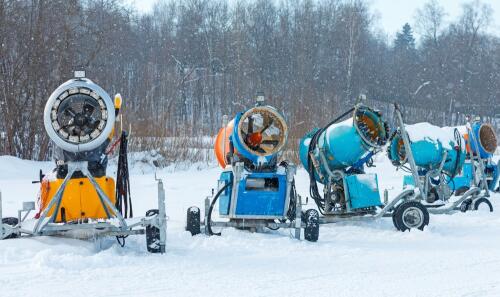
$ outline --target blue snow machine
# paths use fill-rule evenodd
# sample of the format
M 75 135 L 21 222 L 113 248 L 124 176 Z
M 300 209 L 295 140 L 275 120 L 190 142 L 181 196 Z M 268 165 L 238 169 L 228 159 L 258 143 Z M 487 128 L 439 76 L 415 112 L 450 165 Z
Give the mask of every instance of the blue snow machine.
M 493 155 L 497 149 L 497 137 L 494 129 L 489 123 L 481 123 L 479 119 L 475 119 L 472 123 L 468 123 L 464 132 L 463 136 L 466 143 L 466 159 L 461 173 L 449 181 L 449 184 L 452 191 L 461 192 L 467 191 L 473 186 L 478 186 L 483 189 L 486 188 L 492 192 L 498 192 L 499 188 L 498 183 L 500 175 L 500 163 L 493 161 Z
M 215 142 L 215 152 L 219 165 L 224 169 L 218 181 L 218 192 L 205 199 L 205 214 L 202 222 L 200 209 L 195 206 L 188 208 L 186 230 L 193 235 L 200 234 L 203 228 L 205 235 L 221 235 L 220 231 L 214 233 L 213 228 L 231 227 L 248 230 L 255 232 L 262 232 L 267 229 L 274 230 L 281 228 L 290 228 L 295 229 L 295 238 L 300 239 L 302 229 L 304 229 L 304 240 L 316 242 L 319 236 L 319 213 L 312 208 L 302 213 L 300 196 L 296 194 L 294 178 L 297 166 L 287 161 L 278 161 L 287 141 L 288 128 L 284 118 L 274 107 L 263 105 L 264 95 L 257 95 L 257 104 L 252 108 L 240 113 L 232 120 L 228 122 L 226 116 Z M 217 204 L 218 214 L 225 221 L 212 221 L 212 215 Z
M 397 229 L 403 231 L 414 228 L 422 230 L 429 223 L 429 216 L 422 204 L 415 200 L 415 194 L 413 190 L 405 190 L 389 202 L 387 194 L 381 202 L 377 173 L 365 173 L 365 167 L 373 166 L 373 156 L 381 151 L 389 138 L 389 128 L 381 113 L 365 105 L 360 103 L 322 128 L 311 131 L 302 138 L 299 151 L 301 162 L 308 172 L 310 177 L 310 195 L 316 204 L 322 215 L 319 223 L 331 223 L 364 219 L 372 220 L 384 217 L 392 217 Z M 349 119 L 342 121 L 347 115 L 352 115 Z M 322 188 L 322 195 L 318 183 Z
M 482 187 L 474 184 L 473 180 L 483 179 L 486 185 L 485 175 L 480 173 L 485 171 L 483 162 L 478 154 L 471 154 L 467 152 L 466 145 L 478 148 L 477 135 L 468 123 L 466 127 L 467 134 L 472 137 L 470 142 L 465 140 L 469 137 L 464 137 L 458 127 L 439 127 L 426 123 L 420 123 L 409 125 L 404 123 L 401 112 L 396 105 L 396 111 L 398 126 L 390 141 L 387 152 L 390 160 L 397 167 L 411 174 L 404 177 L 403 184 L 404 188 L 414 188 L 418 193 L 418 198 L 431 214 L 445 214 L 457 211 L 475 210 L 484 206 L 493 212 L 493 207 L 488 199 L 490 195 L 487 186 Z M 475 178 L 475 172 L 479 172 Z M 469 159 L 468 164 L 465 158 Z

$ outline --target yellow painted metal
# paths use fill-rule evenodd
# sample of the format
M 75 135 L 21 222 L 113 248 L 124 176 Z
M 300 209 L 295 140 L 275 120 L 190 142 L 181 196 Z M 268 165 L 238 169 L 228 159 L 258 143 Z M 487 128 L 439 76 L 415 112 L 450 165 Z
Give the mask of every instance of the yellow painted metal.
M 75 178 L 69 180 L 65 189 L 59 209 L 56 222 L 61 222 L 62 209 L 64 209 L 66 223 L 67 222 L 83 219 L 107 219 L 106 212 L 100 200 L 96 190 L 91 183 L 88 178 Z M 43 181 L 41 185 L 40 205 L 42 211 L 46 208 L 62 184 L 63 179 L 58 179 L 51 181 Z M 95 178 L 97 183 L 113 204 L 115 203 L 115 181 L 110 177 Z M 48 216 L 53 214 L 54 209 L 50 209 Z M 109 209 L 109 213 L 113 216 L 113 212 Z

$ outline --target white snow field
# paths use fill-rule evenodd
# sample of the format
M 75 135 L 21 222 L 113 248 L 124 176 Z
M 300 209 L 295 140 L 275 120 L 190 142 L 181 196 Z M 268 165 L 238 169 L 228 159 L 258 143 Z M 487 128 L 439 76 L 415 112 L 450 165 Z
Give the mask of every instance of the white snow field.
M 270 231 L 264 234 L 252 233 L 225 228 L 220 237 L 192 236 L 184 230 L 186 208 L 192 205 L 202 206 L 204 199 L 216 185 L 220 169 L 215 166 L 192 166 L 186 169 L 163 169 L 157 175 L 164 180 L 167 196 L 168 234 L 166 255 L 150 254 L 146 251 L 144 236 L 129 237 L 124 248 L 119 247 L 113 238 L 101 244 L 73 239 L 43 237 L 6 240 L 0 242 L 0 296 L 209 296 L 474 296 L 500 296 L 500 194 L 493 195 L 492 200 L 497 212 L 473 212 L 431 216 L 430 224 L 424 231 L 396 232 L 390 217 L 372 222 L 356 222 L 321 225 L 319 242 L 296 241 L 289 230 Z M 30 182 L 37 179 L 39 169 L 50 170 L 53 163 L 25 161 L 3 156 L 0 160 L 0 187 L 4 202 L 3 216 L 15 216 L 22 202 L 36 199 L 38 185 Z M 147 209 L 156 207 L 156 185 L 151 168 L 135 166 L 132 170 L 131 181 L 135 215 L 143 215 Z M 381 154 L 371 172 L 379 172 L 379 187 L 389 189 L 390 197 L 394 197 L 401 189 L 402 176 Z M 299 170 L 297 177 L 298 191 L 304 198 L 308 192 L 308 179 L 304 170 Z

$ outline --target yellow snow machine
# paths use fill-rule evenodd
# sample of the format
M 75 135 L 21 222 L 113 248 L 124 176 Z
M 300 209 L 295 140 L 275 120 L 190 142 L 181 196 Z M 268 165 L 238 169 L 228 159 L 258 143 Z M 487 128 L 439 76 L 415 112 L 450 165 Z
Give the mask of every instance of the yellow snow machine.
M 113 142 L 115 121 L 119 113 L 122 102 L 121 96 L 117 94 L 114 101 L 101 87 L 85 77 L 85 71 L 75 71 L 75 78 L 64 83 L 53 92 L 47 101 L 44 112 L 44 126 L 55 147 L 53 154 L 56 164 L 54 171 L 44 175 L 41 171 L 39 179 L 40 187 L 37 210 L 34 216 L 28 218 L 30 213 L 36 209 L 34 201 L 23 202 L 23 208 L 18 211 L 18 216 L 2 218 L 1 199 L 0 193 L 0 239 L 4 239 L 29 236 L 63 236 L 82 239 L 97 239 L 110 236 L 115 237 L 121 246 L 125 246 L 125 238 L 131 235 L 146 234 L 147 250 L 152 253 L 164 253 L 166 238 L 165 194 L 162 181 L 158 179 L 158 208 L 147 211 L 145 217 L 139 218 L 133 217 L 129 178 L 127 153 L 128 133 L 123 130 Z M 119 146 L 116 182 L 114 178 L 106 175 L 108 156 Z

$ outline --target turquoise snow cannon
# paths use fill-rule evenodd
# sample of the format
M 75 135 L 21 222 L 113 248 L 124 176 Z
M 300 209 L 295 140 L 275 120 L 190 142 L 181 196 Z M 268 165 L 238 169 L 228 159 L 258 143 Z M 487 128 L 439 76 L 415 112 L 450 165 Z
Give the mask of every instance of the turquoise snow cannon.
M 453 128 L 442 128 L 426 123 L 419 123 L 412 125 L 406 125 L 406 130 L 409 134 L 410 144 L 415 164 L 422 169 L 427 170 L 437 169 L 442 165 L 442 170 L 450 176 L 454 176 L 460 172 L 463 166 L 466 154 L 463 140 L 461 135 Z M 405 163 L 408 157 L 401 134 L 396 134 L 392 139 L 388 148 L 388 155 L 390 160 L 395 164 Z
M 446 127 L 442 128 L 424 122 L 411 125 L 405 125 L 400 108 L 395 104 L 395 110 L 398 126 L 391 140 L 387 150 L 388 157 L 395 166 L 412 174 L 404 177 L 403 184 L 404 188 L 418 189 L 418 197 L 430 214 L 447 214 L 458 210 L 465 211 L 475 209 L 486 204 L 491 212 L 493 209 L 488 199 L 489 195 L 488 190 L 473 186 L 464 190 L 457 189 L 456 186 L 460 186 L 464 178 L 468 179 L 469 173 L 463 171 L 472 168 L 465 162 L 467 154 L 465 140 L 458 128 Z M 471 160 L 477 168 L 482 168 L 482 160 Z M 471 133 L 470 124 L 466 129 Z
M 295 235 L 296 239 L 301 239 L 301 229 L 305 229 L 303 238 L 308 241 L 317 241 L 319 236 L 319 214 L 317 210 L 310 209 L 302 213 L 302 204 L 296 192 L 294 176 L 296 171 L 296 166 L 290 162 L 280 159 L 288 138 L 288 127 L 282 114 L 274 107 L 263 105 L 263 96 L 258 96 L 257 105 L 238 114 L 228 123 L 226 119 L 216 138 L 214 151 L 219 164 L 224 170 L 218 179 L 218 192 L 205 200 L 205 220 L 201 223 L 200 208 L 193 206 L 188 209 L 186 229 L 193 235 L 200 233 L 203 223 L 206 235 L 220 235 L 220 232 L 213 232 L 212 227 L 232 227 L 254 231 L 262 231 L 266 229 L 275 230 L 282 228 L 288 228 L 295 229 Z M 212 214 L 218 200 L 218 216 L 230 221 L 212 221 Z
M 320 223 L 330 223 L 355 219 L 377 219 L 384 216 L 392 216 L 394 223 L 398 230 L 404 231 L 412 228 L 423 229 L 428 223 L 428 214 L 421 204 L 413 200 L 414 194 L 411 190 L 403 191 L 390 202 L 385 199 L 383 204 L 380 195 L 377 174 L 365 172 L 365 167 L 373 166 L 372 157 L 384 147 L 389 137 L 388 126 L 380 112 L 359 103 L 354 107 L 321 129 L 315 129 L 304 136 L 299 143 L 300 160 L 310 177 L 310 195 L 323 215 L 320 219 Z M 341 121 L 345 116 L 352 114 L 351 118 Z M 321 195 L 318 187 L 318 183 L 323 186 Z
M 345 121 L 328 126 L 325 130 L 318 134 L 320 129 L 315 129 L 307 134 L 300 142 L 299 151 L 301 163 L 308 169 L 309 149 L 312 138 L 317 134 L 317 144 L 318 150 L 312 151 L 316 159 L 320 159 L 320 151 L 324 155 L 326 163 L 320 165 L 320 174 L 316 176 L 319 182 L 323 182 L 319 176 L 326 177 L 329 170 L 342 169 L 349 167 L 359 168 L 371 158 L 373 152 L 385 144 L 388 137 L 387 127 L 380 113 L 366 106 L 360 105 L 355 110 L 353 117 Z

